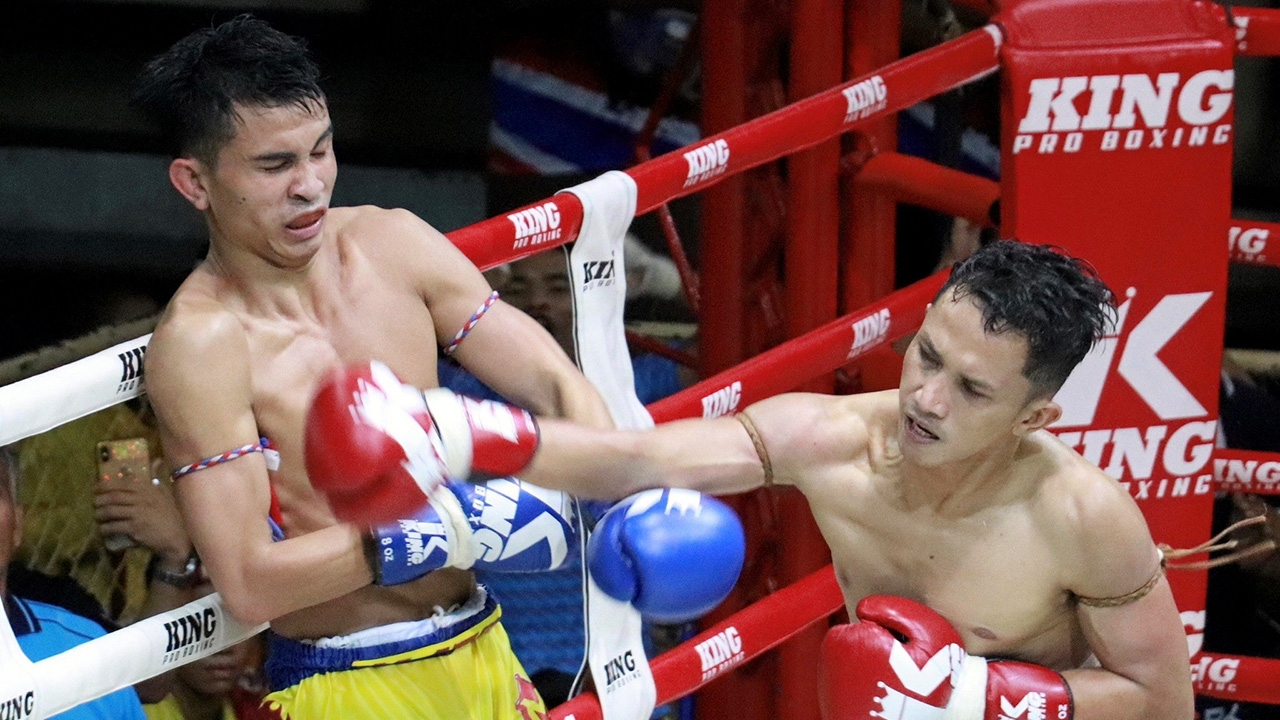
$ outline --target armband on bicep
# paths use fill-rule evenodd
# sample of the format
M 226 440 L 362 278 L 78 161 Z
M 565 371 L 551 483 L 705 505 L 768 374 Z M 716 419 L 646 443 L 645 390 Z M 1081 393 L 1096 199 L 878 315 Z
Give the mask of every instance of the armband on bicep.
M 760 460 L 764 478 L 764 487 L 770 487 L 775 482 L 771 460 L 767 449 L 759 433 L 750 417 L 744 411 L 734 416 L 746 431 Z
M 442 351 L 445 355 L 449 355 L 453 354 L 482 318 L 499 298 L 499 292 L 495 290 L 488 297 L 473 314 L 467 322 L 462 326 L 448 345 L 444 347 Z
M 1122 595 L 1110 597 L 1095 597 L 1076 595 L 1076 600 L 1082 605 L 1102 608 L 1123 606 L 1137 601 L 1144 597 L 1153 590 L 1165 573 L 1165 563 L 1162 556 L 1161 562 L 1152 576 L 1141 586 L 1135 590 Z

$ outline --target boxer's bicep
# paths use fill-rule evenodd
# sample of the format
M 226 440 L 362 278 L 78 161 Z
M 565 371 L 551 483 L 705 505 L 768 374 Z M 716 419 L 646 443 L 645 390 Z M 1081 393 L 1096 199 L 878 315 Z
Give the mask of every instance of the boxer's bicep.
M 443 348 L 449 345 L 491 294 L 492 288 L 477 267 L 445 236 L 429 224 L 404 209 L 379 213 L 372 221 L 380 232 L 394 239 L 386 245 L 391 249 L 379 257 L 386 272 L 401 274 L 423 299 L 431 315 L 437 342 Z
M 148 392 L 159 423 L 159 430 L 169 469 L 187 467 L 258 441 L 258 429 L 252 412 L 247 343 L 237 323 L 225 315 L 205 314 L 178 318 L 158 328 L 148 352 Z M 253 453 L 185 475 L 175 481 L 175 493 L 186 529 L 210 576 L 236 612 L 238 598 L 251 592 L 246 579 L 252 576 L 251 563 L 258 546 L 270 544 L 271 538 L 266 519 L 271 504 L 264 455 Z
M 1067 503 L 1062 530 L 1070 530 L 1075 537 L 1062 545 L 1073 548 L 1073 557 L 1063 557 L 1066 590 L 1072 595 L 1081 631 L 1102 669 L 1072 671 L 1066 674 L 1076 698 L 1077 718 L 1106 717 L 1122 706 L 1135 710 L 1133 717 L 1190 718 L 1192 699 L 1187 663 L 1188 649 L 1179 614 L 1146 523 L 1134 501 L 1108 477 Z
M 1182 720 L 1192 717 L 1193 696 L 1187 665 L 1188 650 L 1186 639 L 1167 580 L 1161 576 L 1149 592 L 1132 602 L 1110 607 L 1077 606 L 1081 629 L 1102 668 L 1068 671 L 1064 673 L 1075 699 L 1077 718 L 1114 717 L 1117 708 L 1126 708 L 1131 717 L 1156 717 Z
M 792 484 L 807 494 L 815 489 L 810 485 L 822 474 L 822 469 L 843 463 L 865 454 L 867 433 L 866 424 L 861 416 L 848 411 L 845 398 L 813 393 L 784 393 L 753 404 L 745 409 L 739 417 L 768 477 L 766 484 Z
M 539 415 L 570 419 L 576 423 L 609 429 L 613 424 L 607 407 L 596 389 L 582 374 L 549 333 L 536 321 L 514 306 L 498 300 L 455 351 L 454 357 L 478 378 L 505 398 Z
M 155 412 L 166 460 L 171 470 L 258 440 L 257 428 L 252 414 L 248 346 L 242 330 L 232 317 L 209 313 L 169 320 L 157 328 L 148 347 L 146 359 L 146 386 L 149 400 Z

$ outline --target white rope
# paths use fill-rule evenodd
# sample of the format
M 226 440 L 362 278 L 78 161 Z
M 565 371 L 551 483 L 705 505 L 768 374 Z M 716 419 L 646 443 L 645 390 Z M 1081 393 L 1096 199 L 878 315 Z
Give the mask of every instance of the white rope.
M 42 432 L 140 395 L 143 391 L 143 363 L 150 334 L 119 344 L 49 371 L 0 387 L 0 445 L 5 445 Z
M 267 624 L 251 627 L 236 621 L 224 608 L 219 594 L 213 594 L 171 611 L 151 617 L 33 664 L 22 652 L 0 605 L 0 714 L 9 711 L 5 717 L 20 717 L 26 720 L 42 720 L 82 704 L 220 651 L 265 630 Z

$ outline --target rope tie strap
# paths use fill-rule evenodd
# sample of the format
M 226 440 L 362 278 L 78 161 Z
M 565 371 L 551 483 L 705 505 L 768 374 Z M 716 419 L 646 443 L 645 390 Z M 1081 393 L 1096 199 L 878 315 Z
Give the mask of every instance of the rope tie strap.
M 453 339 L 443 350 L 444 355 L 451 355 L 458 348 L 461 343 L 474 328 L 482 318 L 499 298 L 499 292 L 495 290 L 487 298 L 458 332 Z
M 1159 545 L 1165 563 L 1172 569 L 1183 570 L 1198 570 L 1214 568 L 1275 551 L 1277 547 L 1276 539 L 1270 538 L 1261 540 L 1238 549 L 1241 541 L 1234 539 L 1222 542 L 1227 535 L 1244 528 L 1266 523 L 1266 513 L 1246 518 L 1232 524 L 1219 533 L 1203 543 L 1192 548 L 1184 549 L 1175 549 L 1165 544 Z M 1224 550 L 1235 550 L 1227 555 L 1204 561 L 1183 562 L 1173 563 L 1191 555 Z

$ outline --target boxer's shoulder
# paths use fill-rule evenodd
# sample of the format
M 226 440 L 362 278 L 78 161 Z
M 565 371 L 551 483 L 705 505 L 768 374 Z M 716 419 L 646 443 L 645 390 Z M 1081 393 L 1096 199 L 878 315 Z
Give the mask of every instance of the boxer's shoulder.
M 389 277 L 406 278 L 405 287 L 417 287 L 420 292 L 432 284 L 453 282 L 458 263 L 470 264 L 457 248 L 441 233 L 428 223 L 408 210 L 383 208 L 374 206 L 333 208 L 332 230 L 334 234 L 338 261 L 347 273 L 358 266 L 369 268 L 382 280 L 381 288 L 386 289 L 385 279 Z
M 1060 553 L 1065 583 L 1075 592 L 1092 596 L 1107 596 L 1128 591 L 1145 581 L 1157 565 L 1155 547 L 1140 510 L 1125 486 L 1053 439 L 1040 436 L 1033 454 L 1028 457 L 1026 470 L 1035 482 L 1031 506 L 1037 525 Z
M 248 356 L 247 331 L 240 319 L 228 306 L 205 294 L 192 294 L 185 296 L 175 296 L 160 319 L 148 344 L 147 355 L 147 379 L 149 392 L 154 390 L 153 382 L 168 369 L 180 375 L 188 373 L 183 368 L 192 364 L 205 366 L 211 363 L 218 364 Z
M 1085 522 L 1097 515 L 1134 509 L 1128 492 L 1120 483 L 1047 432 L 1041 432 L 1030 436 L 1019 453 L 1015 472 L 1023 476 L 1035 493 L 1036 499 L 1046 510 L 1068 522 Z
M 441 234 L 425 221 L 410 211 L 398 208 L 385 208 L 369 205 L 330 208 L 330 228 L 340 247 L 346 250 L 357 248 L 372 257 L 377 258 L 421 244 L 426 239 L 436 239 Z

